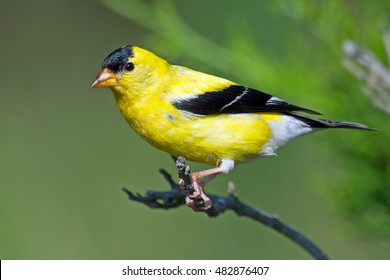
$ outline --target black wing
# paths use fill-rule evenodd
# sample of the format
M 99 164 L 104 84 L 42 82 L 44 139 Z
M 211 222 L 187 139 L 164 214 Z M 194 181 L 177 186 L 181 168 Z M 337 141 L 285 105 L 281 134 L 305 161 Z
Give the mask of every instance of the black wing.
M 317 112 L 293 105 L 273 96 L 260 91 L 237 85 L 233 85 L 217 92 L 208 92 L 186 99 L 176 101 L 172 103 L 176 108 L 190 112 L 194 114 L 201 115 L 228 114 L 252 113 L 261 112 L 289 112 L 300 111 L 315 114 L 321 114 Z

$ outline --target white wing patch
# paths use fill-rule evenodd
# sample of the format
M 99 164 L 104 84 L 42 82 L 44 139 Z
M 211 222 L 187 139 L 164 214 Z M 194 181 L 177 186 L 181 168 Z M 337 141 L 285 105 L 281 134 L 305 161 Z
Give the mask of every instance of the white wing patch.
M 222 107 L 221 110 L 222 111 L 226 108 L 232 105 L 238 101 L 246 95 L 249 91 L 249 90 L 246 86 L 245 89 L 242 94 L 238 95 L 235 99 L 230 102 Z
M 272 98 L 271 96 L 271 98 L 267 100 L 266 105 L 273 105 L 278 104 L 286 102 L 285 101 L 279 98 L 273 96 Z
M 178 103 L 191 100 L 191 99 L 198 98 L 199 95 L 197 94 L 188 94 L 180 96 L 175 96 L 169 93 L 162 96 L 163 99 L 167 99 L 172 103 L 178 102 Z

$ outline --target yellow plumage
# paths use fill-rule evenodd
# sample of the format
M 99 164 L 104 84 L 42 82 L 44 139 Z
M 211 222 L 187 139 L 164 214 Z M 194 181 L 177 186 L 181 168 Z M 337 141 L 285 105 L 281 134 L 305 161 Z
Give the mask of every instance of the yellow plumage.
M 134 46 L 126 46 L 112 52 L 103 62 L 102 71 L 95 81 L 92 87 L 111 87 L 119 108 L 128 123 L 138 134 L 155 147 L 174 156 L 183 156 L 190 160 L 220 166 L 214 169 L 198 172 L 193 179 L 197 196 L 205 200 L 209 199 L 203 194 L 202 186 L 197 186 L 197 179 L 204 177 L 212 178 L 221 172 L 227 173 L 233 169 L 235 163 L 239 163 L 258 156 L 274 155 L 277 148 L 293 138 L 320 128 L 336 127 L 360 129 L 368 129 L 364 125 L 353 123 L 322 120 L 295 113 L 298 112 L 317 113 L 310 110 L 290 104 L 280 99 L 259 91 L 238 85 L 225 79 L 195 71 L 184 67 L 171 65 L 163 59 L 144 49 Z M 207 209 L 211 204 L 206 202 L 202 209 Z M 186 202 L 195 209 L 199 206 Z

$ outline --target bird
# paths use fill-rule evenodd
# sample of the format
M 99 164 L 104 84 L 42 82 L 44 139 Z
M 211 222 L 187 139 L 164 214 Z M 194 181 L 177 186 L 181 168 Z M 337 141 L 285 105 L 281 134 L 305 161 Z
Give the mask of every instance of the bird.
M 127 45 L 113 51 L 103 61 L 101 71 L 92 84 L 91 88 L 100 88 L 107 87 L 111 89 L 121 112 L 132 129 L 154 147 L 176 157 L 182 156 L 189 160 L 215 166 L 208 169 L 191 173 L 191 178 L 194 191 L 185 195 L 187 205 L 197 211 L 203 211 L 212 207 L 212 201 L 204 192 L 204 186 L 219 174 L 226 174 L 233 170 L 234 166 L 260 157 L 276 155 L 277 149 L 296 137 L 316 131 L 331 128 L 342 128 L 362 130 L 373 130 L 359 123 L 321 119 L 309 115 L 322 115 L 315 111 L 291 104 L 270 94 L 238 84 L 229 80 L 181 66 L 173 65 L 151 52 L 135 45 Z M 183 187 L 183 180 L 178 183 Z

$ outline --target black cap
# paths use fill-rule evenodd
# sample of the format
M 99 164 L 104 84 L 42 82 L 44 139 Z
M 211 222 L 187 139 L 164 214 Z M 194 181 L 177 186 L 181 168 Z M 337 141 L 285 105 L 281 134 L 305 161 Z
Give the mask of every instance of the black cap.
M 107 68 L 115 72 L 116 72 L 123 66 L 128 62 L 129 57 L 133 57 L 132 47 L 133 46 L 129 45 L 118 49 L 109 54 L 103 62 L 102 67 L 102 69 Z

